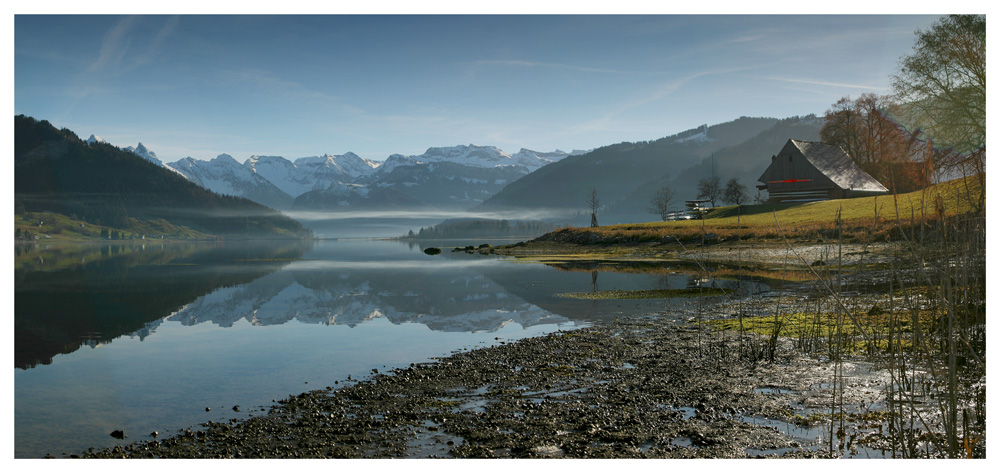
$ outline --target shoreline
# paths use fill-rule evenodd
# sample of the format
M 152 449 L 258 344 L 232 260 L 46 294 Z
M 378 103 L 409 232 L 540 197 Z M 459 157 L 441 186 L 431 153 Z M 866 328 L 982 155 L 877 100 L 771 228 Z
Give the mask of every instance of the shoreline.
M 808 299 L 810 305 L 830 296 L 793 283 L 800 288 L 739 301 L 712 302 L 703 297 L 686 308 L 623 317 L 584 328 L 464 351 L 382 374 L 376 370 L 363 380 L 333 380 L 333 385 L 281 399 L 265 413 L 246 419 L 202 424 L 166 438 L 135 442 L 71 457 L 102 458 L 856 458 L 900 458 L 898 433 L 892 433 L 892 404 L 886 405 L 887 386 L 892 386 L 891 372 L 873 365 L 876 360 L 842 351 L 834 361 L 819 348 L 802 351 L 803 335 L 783 336 L 728 330 L 712 321 L 735 320 L 735 311 L 770 314 L 771 304 L 788 304 L 780 313 Z M 535 240 L 497 248 L 497 253 L 524 262 L 562 263 L 699 262 L 752 267 L 762 275 L 800 273 L 787 281 L 809 281 L 814 275 L 817 258 L 827 269 L 851 266 L 856 287 L 872 287 L 880 276 L 880 266 L 893 257 L 894 243 L 842 245 L 812 241 L 796 241 L 793 260 L 784 242 L 755 242 L 752 249 L 731 241 L 693 248 L 669 244 L 583 245 Z M 908 407 L 934 417 L 934 402 Z M 857 300 L 868 307 L 880 297 L 874 292 Z M 915 437 L 928 444 L 939 434 L 928 432 Z M 986 456 L 984 444 L 969 455 Z M 822 343 L 824 334 L 805 342 Z
M 835 434 L 824 435 L 823 406 L 829 404 L 833 392 L 822 387 L 829 380 L 830 366 L 783 348 L 774 363 L 749 362 L 740 355 L 739 340 L 731 334 L 659 312 L 575 330 L 460 352 L 434 362 L 372 375 L 363 380 L 351 380 L 282 399 L 265 414 L 224 423 L 210 422 L 164 439 L 143 441 L 81 455 L 88 458 L 757 458 L 826 458 L 882 456 L 888 453 L 837 441 Z M 847 394 L 854 404 L 874 403 L 878 393 L 850 387 Z M 859 376 L 850 386 L 867 386 L 868 373 Z

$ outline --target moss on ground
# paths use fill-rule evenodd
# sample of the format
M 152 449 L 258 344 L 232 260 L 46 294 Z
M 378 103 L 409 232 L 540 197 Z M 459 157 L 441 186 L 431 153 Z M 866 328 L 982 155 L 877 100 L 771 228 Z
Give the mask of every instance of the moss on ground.
M 657 299 L 698 297 L 715 296 L 728 294 L 728 291 L 720 288 L 685 288 L 683 289 L 665 289 L 643 290 L 616 290 L 591 292 L 566 293 L 556 294 L 560 297 L 591 300 L 613 300 L 636 299 Z

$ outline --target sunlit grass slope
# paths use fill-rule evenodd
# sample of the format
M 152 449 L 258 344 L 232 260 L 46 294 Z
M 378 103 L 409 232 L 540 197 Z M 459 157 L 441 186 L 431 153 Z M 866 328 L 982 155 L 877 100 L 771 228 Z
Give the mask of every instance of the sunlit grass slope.
M 661 240 L 666 237 L 690 238 L 702 235 L 703 231 L 721 238 L 780 238 L 783 234 L 788 237 L 807 238 L 835 237 L 839 229 L 845 239 L 887 237 L 893 228 L 907 228 L 922 222 L 933 222 L 941 218 L 948 218 L 974 211 L 982 191 L 979 178 L 971 177 L 939 184 L 920 191 L 897 195 L 887 195 L 796 204 L 767 204 L 720 207 L 710 212 L 704 220 L 624 224 L 593 228 L 574 228 L 569 231 L 597 233 L 606 241 L 648 241 Z

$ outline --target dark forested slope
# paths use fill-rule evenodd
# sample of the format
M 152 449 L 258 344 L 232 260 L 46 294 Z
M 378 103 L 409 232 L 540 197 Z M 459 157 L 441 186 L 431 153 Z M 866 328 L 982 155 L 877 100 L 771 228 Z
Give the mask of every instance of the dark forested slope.
M 174 173 L 136 155 L 107 144 L 97 143 L 89 145 L 70 130 L 58 130 L 49 123 L 21 115 L 15 117 L 14 147 L 15 151 L 15 207 L 28 211 L 50 211 L 73 216 L 92 223 L 124 228 L 128 226 L 130 218 L 145 220 L 163 219 L 171 223 L 218 235 L 266 237 L 303 237 L 311 235 L 299 223 L 275 211 L 246 199 L 216 194 L 201 187 Z

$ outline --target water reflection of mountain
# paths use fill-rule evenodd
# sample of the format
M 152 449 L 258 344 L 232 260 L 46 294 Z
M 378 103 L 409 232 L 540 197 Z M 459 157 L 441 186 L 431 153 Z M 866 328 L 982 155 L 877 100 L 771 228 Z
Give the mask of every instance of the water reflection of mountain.
M 630 266 L 583 263 L 553 267 L 530 264 L 514 264 L 491 257 L 448 252 L 434 257 L 383 242 L 289 243 L 263 242 L 259 243 L 183 244 L 149 247 L 127 244 L 116 246 L 74 246 L 64 249 L 23 248 L 15 268 L 15 367 L 26 368 L 51 361 L 55 355 L 105 343 L 125 334 L 143 339 L 167 318 L 189 326 L 207 322 L 226 328 L 243 321 L 262 326 L 298 323 L 354 326 L 381 317 L 394 324 L 419 323 L 439 332 L 492 332 L 514 322 L 522 326 L 607 319 L 626 314 L 681 310 L 691 305 L 691 299 L 611 300 L 589 301 L 557 296 L 561 293 L 615 290 L 682 288 L 697 284 L 736 289 L 739 282 L 715 277 L 701 281 L 679 268 L 664 264 Z M 744 291 L 757 292 L 764 286 L 744 282 Z
M 145 244 L 140 243 L 98 244 L 92 243 L 21 247 L 15 258 L 25 258 L 15 266 L 15 367 L 24 369 L 51 362 L 55 355 L 74 352 L 82 346 L 97 346 L 127 333 L 143 338 L 164 318 L 201 296 L 219 287 L 243 284 L 276 270 L 298 258 L 311 246 L 311 242 L 258 243 L 183 243 Z
M 509 295 L 504 287 L 464 265 L 396 268 L 388 264 L 384 267 L 369 268 L 307 269 L 296 270 L 294 264 L 285 270 L 236 287 L 221 288 L 191 303 L 170 318 L 189 325 L 208 322 L 227 327 L 243 319 L 255 325 L 279 325 L 294 320 L 301 323 L 354 326 L 382 316 L 394 324 L 420 323 L 435 331 L 464 332 L 494 331 L 512 322 L 525 326 L 567 322 L 565 317 L 555 316 L 515 296 Z

